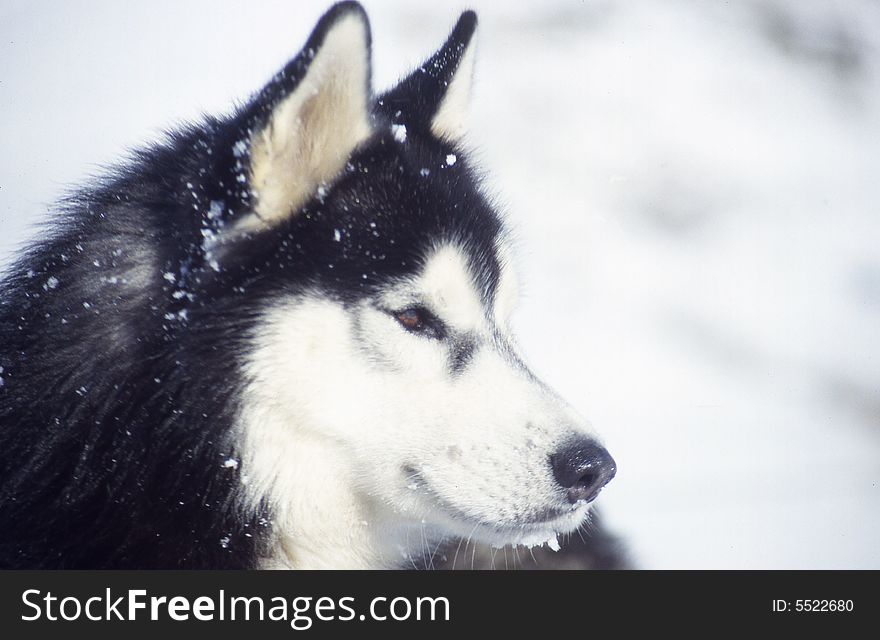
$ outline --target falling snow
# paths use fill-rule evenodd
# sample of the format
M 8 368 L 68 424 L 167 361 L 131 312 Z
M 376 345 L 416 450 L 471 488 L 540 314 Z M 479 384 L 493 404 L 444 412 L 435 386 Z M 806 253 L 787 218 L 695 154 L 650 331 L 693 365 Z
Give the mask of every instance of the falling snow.
M 232 146 L 233 154 L 236 158 L 240 158 L 246 155 L 248 146 L 246 140 L 239 140 Z
M 391 127 L 392 133 L 396 141 L 402 143 L 406 141 L 407 137 L 407 129 L 405 125 L 401 124 L 392 124 Z
M 209 205 L 207 216 L 209 220 L 215 221 L 219 220 L 222 214 L 224 203 L 223 201 L 216 200 L 212 200 Z
M 504 79 L 474 97 L 474 141 L 487 150 L 486 167 L 498 171 L 494 186 L 511 201 L 512 218 L 530 258 L 523 270 L 534 294 L 520 314 L 521 339 L 568 398 L 590 389 L 589 412 L 626 468 L 603 497 L 607 521 L 625 537 L 641 567 L 879 567 L 880 517 L 876 508 L 876 417 L 868 390 L 877 388 L 876 320 L 880 288 L 877 261 L 873 140 L 878 140 L 877 8 L 871 3 L 803 3 L 790 0 L 705 7 L 697 3 L 617 3 L 598 21 L 586 2 L 573 10 L 565 0 L 513 8 L 532 19 L 502 20 L 495 50 L 481 59 L 482 73 Z M 6 265 L 44 202 L 54 200 L 54 181 L 34 179 L 0 192 L 4 211 L 20 212 L 3 221 L 2 255 Z M 61 120 L 24 118 L 12 107 L 4 115 L 54 142 L 50 174 L 77 172 L 104 152 L 94 142 L 65 138 Z M 187 35 L 194 50 L 210 45 L 225 12 L 205 15 L 181 5 L 182 19 L 166 25 L 149 5 L 139 10 L 145 30 L 180 28 L 196 19 L 210 25 Z M 513 69 L 508 59 L 533 21 L 558 16 L 561 8 L 579 19 L 546 23 L 558 31 Z M 23 166 L 34 166 L 46 146 L 23 134 L 7 138 L 6 182 Z M 572 290 L 579 294 L 562 319 L 584 321 L 579 336 L 547 330 L 546 306 Z M 7 50 L 11 81 L 52 86 L 69 66 L 29 81 L 24 48 Z M 63 41 L 52 22 L 4 20 L 3 32 L 11 42 L 27 23 L 43 25 L 36 37 L 47 52 Z M 382 49 L 416 56 L 425 52 L 409 34 L 390 31 Z M 157 93 L 156 113 L 173 110 L 173 102 L 200 99 L 185 82 L 180 90 Z M 115 137 L 135 137 L 118 113 L 89 111 Z M 425 22 L 449 20 L 448 7 L 427 3 L 413 6 L 414 16 Z M 796 490 L 821 462 L 826 483 L 803 502 Z M 102 60 L 107 81 L 127 82 L 123 58 Z M 540 118 L 516 95 L 521 91 L 558 97 L 542 105 Z M 670 469 L 667 460 L 695 441 L 695 464 Z M 604 367 L 588 367 L 565 355 L 574 341 Z M 729 470 L 747 455 L 752 483 L 732 482 Z M 370 18 L 396 25 L 395 3 L 379 4 Z M 96 106 L 71 92 L 67 113 L 83 115 Z M 651 98 L 665 86 L 678 87 L 660 112 Z M 584 256 L 577 268 L 559 269 L 556 255 Z M 83 20 L 84 32 L 100 39 L 103 19 Z M 785 24 L 785 34 L 766 28 L 768 11 Z M 523 154 L 523 126 L 540 143 Z M 217 73 L 208 84 L 227 92 L 228 79 Z M 724 99 L 758 86 L 751 101 Z M 248 152 L 244 138 L 231 145 L 236 158 Z M 799 215 L 811 222 L 791 236 Z M 628 79 L 626 92 L 614 84 L 621 73 Z M 752 132 L 727 145 L 730 132 Z M 46 278 L 40 267 L 19 276 Z M 591 168 L 584 173 L 583 153 L 589 147 Z M 499 11 L 490 2 L 476 1 L 486 12 Z M 593 64 L 595 73 L 584 79 L 583 64 Z M 280 32 L 287 21 L 265 23 Z M 256 71 L 249 87 L 263 81 Z

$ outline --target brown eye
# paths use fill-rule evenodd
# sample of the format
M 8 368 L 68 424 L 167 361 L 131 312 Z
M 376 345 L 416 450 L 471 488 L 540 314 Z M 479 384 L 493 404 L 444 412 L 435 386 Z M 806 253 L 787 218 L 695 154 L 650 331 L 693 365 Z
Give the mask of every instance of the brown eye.
M 392 313 L 403 328 L 412 333 L 418 334 L 435 339 L 442 339 L 445 335 L 445 328 L 442 322 L 428 310 L 420 306 L 414 306 Z
M 418 331 L 424 325 L 418 309 L 412 308 L 413 309 L 408 309 L 398 312 L 397 317 L 398 321 L 407 329 L 411 331 Z

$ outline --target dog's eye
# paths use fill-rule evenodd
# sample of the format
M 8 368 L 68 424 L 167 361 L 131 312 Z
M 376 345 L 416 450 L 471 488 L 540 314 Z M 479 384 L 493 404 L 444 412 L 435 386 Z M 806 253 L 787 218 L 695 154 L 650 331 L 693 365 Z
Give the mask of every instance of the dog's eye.
M 394 315 L 403 328 L 410 332 L 437 339 L 442 339 L 444 332 L 444 328 L 441 321 L 429 311 L 423 307 L 416 306 L 395 312 Z

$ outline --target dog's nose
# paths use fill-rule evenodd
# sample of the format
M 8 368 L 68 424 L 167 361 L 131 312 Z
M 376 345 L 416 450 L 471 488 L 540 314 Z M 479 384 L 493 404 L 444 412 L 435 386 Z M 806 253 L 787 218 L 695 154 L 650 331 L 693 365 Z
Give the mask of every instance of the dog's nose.
M 589 502 L 596 498 L 603 487 L 609 483 L 616 473 L 616 463 L 607 450 L 591 439 L 583 438 L 568 443 L 551 456 L 550 460 L 555 479 L 567 492 L 570 503 L 581 501 Z

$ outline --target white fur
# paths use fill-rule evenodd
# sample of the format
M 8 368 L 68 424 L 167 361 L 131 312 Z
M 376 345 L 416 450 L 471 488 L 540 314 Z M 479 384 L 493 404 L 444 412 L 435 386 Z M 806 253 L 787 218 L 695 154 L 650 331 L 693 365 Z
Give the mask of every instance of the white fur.
M 584 420 L 519 366 L 493 338 L 505 332 L 482 303 L 463 254 L 455 245 L 437 248 L 418 277 L 391 288 L 379 297 L 350 310 L 317 294 L 290 298 L 268 311 L 254 339 L 240 429 L 244 489 L 255 504 L 266 498 L 274 509 L 275 546 L 265 566 L 362 568 L 397 566 L 445 536 L 468 536 L 498 545 L 555 540 L 555 533 L 571 531 L 583 522 L 587 507 L 569 505 L 553 479 L 547 458 L 572 432 L 588 430 Z M 452 328 L 476 336 L 479 345 L 470 363 L 454 376 L 450 371 L 447 344 L 405 331 L 387 309 L 417 301 L 429 307 Z
M 442 310 L 444 320 L 460 330 L 473 330 L 484 323 L 482 302 L 472 280 L 470 271 L 463 255 L 456 247 L 445 245 L 435 250 L 427 260 L 425 269 L 416 280 L 402 284 L 387 291 L 383 297 L 385 304 L 392 308 L 402 308 L 406 306 L 421 303 L 433 310 Z
M 250 142 L 251 164 L 250 183 L 256 196 L 255 211 L 238 222 L 235 232 L 255 230 L 276 224 L 298 210 L 322 184 L 331 182 L 342 169 L 353 150 L 370 136 L 372 131 L 369 120 L 369 58 L 367 25 L 359 13 L 349 13 L 339 18 L 329 30 L 303 78 L 295 90 L 275 107 L 266 126 L 254 134 Z
M 454 142 L 463 138 L 467 130 L 467 124 L 474 69 L 476 41 L 473 37 L 468 45 L 455 71 L 440 105 L 431 122 L 431 129 L 435 136 Z
M 502 326 L 506 326 L 517 304 L 519 295 L 519 284 L 513 262 L 513 252 L 505 242 L 499 242 L 496 248 L 498 255 L 501 272 L 495 295 L 494 314 L 496 323 Z

